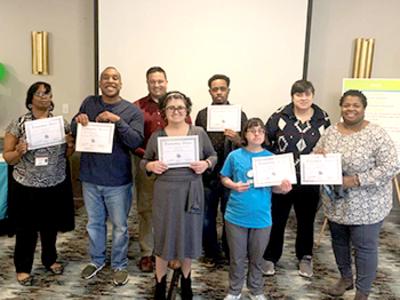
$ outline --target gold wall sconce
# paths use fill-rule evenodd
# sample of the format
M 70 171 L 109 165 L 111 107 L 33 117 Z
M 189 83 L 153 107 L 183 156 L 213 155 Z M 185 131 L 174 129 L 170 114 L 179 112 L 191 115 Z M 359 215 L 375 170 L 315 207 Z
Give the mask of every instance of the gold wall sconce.
M 357 38 L 355 42 L 355 48 L 353 64 L 353 78 L 371 78 L 373 58 L 374 52 L 375 39 L 371 38 Z
M 48 75 L 48 37 L 48 32 L 42 31 L 34 31 L 31 33 L 32 53 L 32 73 L 36 75 Z

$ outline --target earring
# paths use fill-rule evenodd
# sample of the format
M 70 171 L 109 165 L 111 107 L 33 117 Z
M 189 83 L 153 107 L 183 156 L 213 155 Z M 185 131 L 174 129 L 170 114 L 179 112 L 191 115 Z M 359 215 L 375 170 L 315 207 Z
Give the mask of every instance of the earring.
M 31 110 L 32 108 L 32 104 L 28 104 L 28 109 Z

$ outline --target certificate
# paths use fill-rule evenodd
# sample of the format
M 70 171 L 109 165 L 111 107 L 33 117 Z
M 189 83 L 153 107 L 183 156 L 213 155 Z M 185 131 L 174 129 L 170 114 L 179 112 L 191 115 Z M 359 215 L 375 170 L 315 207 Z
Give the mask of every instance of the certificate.
M 253 172 L 254 176 L 254 187 L 261 187 L 276 186 L 281 184 L 282 180 L 286 179 L 287 180 L 294 184 L 297 183 L 296 173 L 295 168 L 294 162 L 294 158 L 292 153 L 286 153 L 288 154 L 283 154 L 264 157 L 256 157 L 252 159 Z
M 25 121 L 25 129 L 28 147 L 28 150 L 33 150 L 61 144 L 65 143 L 65 138 L 64 121 L 62 116 L 41 119 L 30 121 Z
M 89 122 L 87 126 L 83 126 L 79 123 L 77 127 L 76 146 L 75 145 L 76 151 L 81 152 L 106 153 L 108 154 L 112 153 L 113 144 L 113 140 L 115 125 L 114 123 L 105 123 Z
M 240 133 L 241 129 L 241 105 L 209 105 L 207 111 L 207 132 L 222 132 L 226 129 L 230 129 Z
M 342 154 L 338 153 L 327 154 L 326 155 L 318 154 L 300 155 L 301 184 L 306 185 L 330 184 L 337 185 L 342 185 L 342 174 L 341 155 Z
M 158 137 L 157 141 L 158 143 L 158 148 L 159 160 L 167 164 L 169 168 L 186 167 L 190 166 L 190 163 L 194 162 L 199 160 L 199 140 L 197 135 L 192 136 L 172 137 Z

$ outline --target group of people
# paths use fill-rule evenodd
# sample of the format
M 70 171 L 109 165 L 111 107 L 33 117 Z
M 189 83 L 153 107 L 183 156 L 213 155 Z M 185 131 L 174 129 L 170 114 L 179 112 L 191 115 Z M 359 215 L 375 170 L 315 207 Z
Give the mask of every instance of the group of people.
M 140 258 L 137 265 L 144 272 L 155 272 L 155 299 L 166 299 L 167 272 L 168 262 L 179 261 L 182 299 L 192 299 L 191 262 L 202 255 L 214 265 L 229 260 L 229 287 L 226 299 L 240 299 L 247 271 L 247 285 L 250 299 L 265 300 L 263 275 L 273 276 L 283 250 L 285 228 L 292 206 L 297 220 L 295 251 L 300 276 L 313 277 L 313 242 L 314 222 L 320 199 L 320 186 L 300 185 L 299 158 L 301 154 L 320 153 L 342 153 L 343 191 L 337 197 L 323 198 L 324 211 L 329 221 L 333 250 L 341 276 L 337 283 L 326 292 L 337 297 L 356 286 L 356 300 L 367 299 L 376 274 L 380 228 L 392 205 L 392 180 L 399 168 L 397 155 L 393 142 L 382 128 L 363 119 L 368 100 L 360 91 L 348 90 L 339 101 L 342 120 L 331 126 L 328 114 L 312 102 L 316 91 L 310 81 L 297 80 L 291 88 L 291 102 L 274 113 L 265 124 L 258 118 L 249 118 L 241 111 L 241 131 L 207 132 L 207 108 L 200 110 L 193 126 L 191 116 L 192 100 L 180 91 L 167 91 L 168 79 L 162 67 L 152 67 L 145 73 L 149 94 L 132 104 L 121 97 L 121 75 L 115 67 L 107 67 L 100 75 L 101 95 L 86 97 L 70 124 L 64 120 L 66 140 L 65 144 L 30 150 L 26 141 L 24 122 L 51 117 L 54 106 L 50 84 L 38 81 L 29 88 L 26 100 L 27 113 L 11 122 L 6 131 L 3 157 L 13 168 L 10 198 L 13 205 L 9 213 L 12 217 L 16 235 L 14 258 L 17 280 L 22 285 L 32 285 L 31 271 L 38 232 L 42 242 L 42 263 L 53 274 L 63 274 L 63 265 L 57 261 L 56 241 L 57 233 L 74 229 L 73 207 L 68 158 L 74 151 L 74 141 L 78 124 L 85 126 L 90 122 L 115 123 L 112 154 L 81 152 L 80 177 L 88 221 L 87 226 L 90 260 L 81 273 L 82 278 L 90 279 L 103 269 L 106 262 L 107 218 L 112 222 L 112 246 L 111 255 L 112 281 L 115 286 L 125 285 L 130 277 L 127 271 L 129 246 L 128 219 L 134 190 L 139 222 Z M 252 159 L 282 153 L 294 153 L 298 185 L 284 179 L 278 186 L 257 188 L 253 184 Z M 159 158 L 158 137 L 198 136 L 199 160 L 191 163 L 189 167 L 171 168 Z M 218 73 L 209 79 L 208 85 L 213 105 L 229 105 L 230 78 Z M 225 218 L 221 244 L 217 237 L 217 217 L 219 207 Z M 352 246 L 355 250 L 356 277 L 354 282 L 351 263 Z

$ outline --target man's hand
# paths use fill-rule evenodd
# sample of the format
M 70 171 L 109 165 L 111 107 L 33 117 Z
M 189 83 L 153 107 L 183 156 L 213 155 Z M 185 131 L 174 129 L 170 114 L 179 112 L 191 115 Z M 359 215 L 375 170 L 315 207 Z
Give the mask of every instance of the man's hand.
M 240 145 L 241 139 L 239 133 L 234 131 L 234 130 L 229 129 L 225 129 L 224 131 L 224 135 L 231 141 L 235 144 L 238 145 Z
M 115 123 L 119 121 L 120 119 L 120 117 L 119 116 L 108 111 L 105 111 L 101 113 L 96 117 L 96 122 L 108 122 Z
M 78 115 L 75 118 L 75 122 L 84 126 L 88 125 L 89 119 L 87 115 L 87 114 L 82 113 Z

